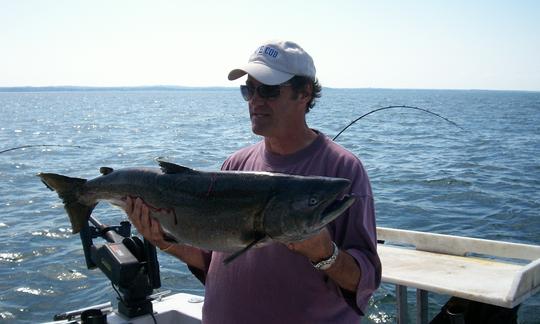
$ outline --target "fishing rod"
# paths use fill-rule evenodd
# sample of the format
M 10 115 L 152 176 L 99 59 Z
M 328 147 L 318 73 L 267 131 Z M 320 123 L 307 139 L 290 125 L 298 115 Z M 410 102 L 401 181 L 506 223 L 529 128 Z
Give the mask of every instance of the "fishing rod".
M 332 140 L 334 141 L 347 129 L 359 120 L 369 115 L 378 111 L 389 109 L 401 108 L 418 110 L 421 111 L 434 115 L 442 119 L 463 130 L 464 130 L 461 126 L 445 117 L 426 109 L 412 106 L 402 105 L 391 105 L 393 106 L 388 106 L 375 109 L 368 112 L 357 118 L 351 122 L 338 133 Z
M 0 154 L 3 153 L 19 149 L 37 147 L 74 147 L 81 148 L 80 146 L 76 145 L 65 145 L 47 144 L 42 144 L 38 145 L 25 145 L 11 148 L 0 151 Z

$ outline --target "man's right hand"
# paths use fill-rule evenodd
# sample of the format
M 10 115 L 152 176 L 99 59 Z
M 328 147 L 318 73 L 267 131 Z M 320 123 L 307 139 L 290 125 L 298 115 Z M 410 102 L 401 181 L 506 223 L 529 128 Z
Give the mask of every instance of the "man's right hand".
M 205 271 L 207 268 L 207 263 L 203 251 L 198 248 L 181 244 L 171 243 L 165 240 L 164 232 L 159 222 L 149 215 L 149 208 L 140 197 L 135 199 L 127 196 L 125 210 L 130 221 L 140 234 L 158 248 L 170 254 L 175 256 L 187 264 L 195 268 Z
M 172 245 L 164 239 L 164 233 L 160 223 L 149 215 L 149 207 L 143 202 L 141 198 L 132 199 L 131 197 L 126 197 L 126 208 L 125 210 L 128 217 L 137 230 L 143 237 L 161 250 L 166 249 Z

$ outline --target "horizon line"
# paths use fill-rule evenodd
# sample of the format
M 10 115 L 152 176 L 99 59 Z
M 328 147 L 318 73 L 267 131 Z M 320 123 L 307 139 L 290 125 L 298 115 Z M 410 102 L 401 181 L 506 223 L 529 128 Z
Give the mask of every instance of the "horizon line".
M 217 89 L 235 89 L 239 86 L 191 86 L 169 85 L 152 85 L 130 86 L 87 86 L 65 85 L 58 86 L 0 86 L 0 92 L 31 92 L 64 91 L 83 91 L 87 90 L 92 91 L 116 91 L 145 90 L 167 90 L 171 91 L 178 90 Z M 423 90 L 456 91 L 497 91 L 502 92 L 506 91 L 511 92 L 540 92 L 540 90 L 506 89 L 492 89 L 470 88 L 400 88 L 390 87 L 386 88 L 378 87 L 335 87 L 323 86 L 323 89 L 350 90 Z

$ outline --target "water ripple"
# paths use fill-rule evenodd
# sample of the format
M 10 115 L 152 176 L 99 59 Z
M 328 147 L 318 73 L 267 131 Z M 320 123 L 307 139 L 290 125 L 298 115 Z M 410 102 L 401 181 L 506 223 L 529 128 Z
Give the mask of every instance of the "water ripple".
M 38 296 L 50 296 L 54 294 L 55 293 L 54 290 L 48 289 L 43 290 L 41 289 L 35 289 L 28 287 L 20 287 L 15 289 L 16 293 L 17 292 Z
M 12 263 L 22 262 L 23 260 L 23 254 L 21 253 L 15 253 L 4 252 L 0 253 L 0 262 L 14 262 Z
M 0 319 L 5 320 L 15 319 L 15 315 L 12 313 L 8 311 L 0 311 Z
M 40 236 L 49 238 L 60 239 L 70 238 L 71 236 L 71 232 L 65 228 L 60 228 L 55 231 L 52 231 L 47 229 L 40 231 L 35 231 L 31 233 L 31 235 L 36 236 Z
M 70 270 L 67 272 L 63 272 L 57 275 L 56 278 L 57 279 L 61 281 L 70 281 L 83 279 L 88 277 L 87 276 L 80 272 L 76 270 Z

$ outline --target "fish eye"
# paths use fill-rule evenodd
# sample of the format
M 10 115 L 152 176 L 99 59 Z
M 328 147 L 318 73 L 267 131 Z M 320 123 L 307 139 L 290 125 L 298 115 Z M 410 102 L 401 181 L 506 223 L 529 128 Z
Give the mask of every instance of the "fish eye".
M 319 200 L 318 201 L 317 197 L 310 197 L 309 201 L 309 205 L 312 206 L 318 204 Z

